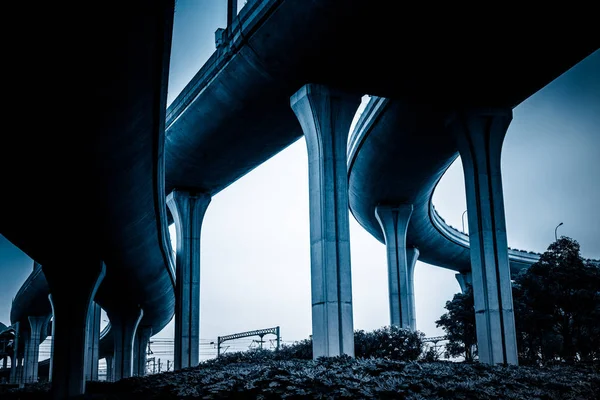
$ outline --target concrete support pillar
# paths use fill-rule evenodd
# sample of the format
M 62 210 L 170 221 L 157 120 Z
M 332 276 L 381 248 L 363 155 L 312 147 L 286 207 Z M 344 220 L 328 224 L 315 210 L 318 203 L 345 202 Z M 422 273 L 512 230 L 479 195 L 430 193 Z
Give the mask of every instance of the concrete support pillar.
M 18 375 L 19 351 L 18 351 L 20 344 L 20 322 L 16 322 L 14 325 L 15 329 L 15 335 L 13 345 L 13 354 L 11 360 L 10 383 L 18 383 Z
M 106 362 L 106 370 L 107 368 L 106 377 L 106 381 L 111 382 L 115 381 L 114 380 L 113 368 L 114 366 L 114 358 L 111 354 L 110 356 L 106 356 L 105 360 Z
M 414 291 L 414 274 L 415 266 L 421 252 L 415 247 L 410 248 L 406 249 L 407 255 L 407 264 L 408 288 L 408 292 L 407 296 L 410 303 L 410 329 L 414 331 L 416 330 L 416 311 Z
M 21 388 L 23 384 L 24 366 L 25 368 L 24 362 L 24 358 L 21 353 L 18 358 L 17 375 L 17 383 L 19 383 Z M 25 341 L 25 346 L 27 346 L 27 344 Z
M 124 307 L 117 313 L 106 311 L 110 321 L 114 339 L 114 362 L 113 377 L 115 381 L 132 376 L 133 368 L 133 353 L 134 339 L 138 325 L 143 316 L 143 310 L 139 307 Z
M 38 381 L 38 373 L 39 351 L 41 333 L 46 321 L 46 316 L 30 316 L 28 317 L 30 328 L 30 332 L 24 358 L 24 363 L 25 365 L 23 381 L 25 383 L 34 383 Z
M 3 361 L 2 368 L 5 369 L 7 368 L 7 362 L 8 356 L 7 356 L 3 358 Z
M 101 313 L 101 307 L 93 301 L 88 312 L 88 318 L 86 330 L 87 337 L 86 342 L 86 352 L 87 350 L 86 358 L 85 377 L 86 381 L 98 381 L 99 344 Z
M 175 190 L 167 196 L 167 204 L 175 222 L 177 239 L 176 258 L 176 294 L 174 346 L 174 369 L 176 370 L 198 365 L 199 361 L 200 317 L 200 245 L 201 227 L 204 216 L 212 197 L 206 194 L 179 190 Z
M 414 304 L 414 279 L 414 263 L 418 257 L 418 251 L 411 251 L 411 258 L 409 262 L 406 241 L 407 229 L 413 209 L 412 204 L 402 204 L 398 205 L 380 205 L 376 207 L 375 213 L 384 235 L 386 245 L 388 266 L 388 283 L 390 318 L 390 324 L 404 328 L 415 329 Z
M 27 361 L 26 356 L 29 351 L 29 346 L 30 334 L 28 324 L 26 325 L 21 325 L 21 331 L 20 338 L 23 344 L 23 351 L 19 353 L 19 367 L 17 371 L 18 377 L 18 383 L 22 384 L 26 382 L 26 378 L 28 374 L 27 368 L 30 366 L 25 362 Z
M 14 383 L 13 376 L 13 370 L 15 367 L 15 359 L 14 355 L 11 355 L 7 357 L 10 358 L 10 366 L 11 370 L 9 372 L 8 383 Z
M 467 290 L 468 285 L 472 286 L 472 274 L 470 271 L 468 272 L 454 274 L 459 284 L 462 293 L 465 294 Z
M 136 333 L 134 341 L 134 345 L 133 356 L 134 360 L 133 369 L 133 376 L 145 376 L 146 374 L 147 352 L 148 344 L 152 335 L 152 326 L 139 326 Z
M 48 382 L 52 382 L 53 372 L 54 347 L 55 330 L 55 326 L 53 318 L 54 316 L 54 305 L 52 299 L 52 294 L 49 294 L 48 297 L 49 300 L 51 305 L 52 311 L 51 329 L 52 329 L 51 335 L 52 341 L 51 339 L 50 350 L 50 356 L 49 369 Z
M 42 268 L 50 289 L 53 314 L 53 338 L 52 377 L 51 398 L 58 399 L 64 399 L 80 395 L 85 392 L 85 381 L 84 377 L 86 348 L 86 330 L 90 305 L 106 273 L 106 268 L 103 262 L 99 260 L 90 260 L 70 265 L 55 265 L 43 264 Z
M 347 139 L 351 123 L 361 100 L 360 96 L 337 91 L 321 85 L 309 84 L 304 86 L 290 98 L 291 106 L 300 123 L 306 139 L 308 154 L 310 218 L 312 319 L 313 357 L 347 355 L 354 356 L 354 347 L 349 222 L 347 179 Z
M 456 140 L 464 170 L 468 216 L 470 248 L 478 346 L 480 361 L 489 364 L 518 364 L 517 350 L 507 242 L 501 173 L 501 151 L 504 138 L 512 117 L 512 109 L 489 109 L 485 110 L 473 110 L 457 113 L 449 123 L 449 127 Z

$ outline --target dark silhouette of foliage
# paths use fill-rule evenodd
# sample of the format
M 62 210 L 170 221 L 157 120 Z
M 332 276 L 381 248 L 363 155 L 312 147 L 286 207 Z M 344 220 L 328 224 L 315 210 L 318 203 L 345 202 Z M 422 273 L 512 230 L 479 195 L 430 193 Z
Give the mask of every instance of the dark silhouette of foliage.
M 278 360 L 268 359 L 251 362 L 227 363 L 201 363 L 196 367 L 139 377 L 126 378 L 115 382 L 87 382 L 86 394 L 76 399 L 115 400 L 204 399 L 358 399 L 362 400 L 381 399 L 458 399 L 481 400 L 500 399 L 523 400 L 537 399 L 552 400 L 573 400 L 596 399 L 600 388 L 600 382 L 598 366 L 580 364 L 542 367 L 520 366 L 493 366 L 476 363 L 433 362 L 429 363 L 396 361 L 387 359 L 373 358 L 354 359 L 346 356 L 308 360 Z M 48 399 L 53 397 L 49 392 L 50 384 L 27 384 L 22 388 L 0 385 L 0 397 L 4 400 Z M 252 350 L 256 355 L 262 351 Z
M 434 346 L 430 346 L 423 352 L 420 358 L 421 361 L 426 362 L 435 362 L 440 361 L 443 352 L 439 349 Z
M 473 361 L 476 354 L 476 348 L 477 342 L 476 335 L 474 301 L 472 287 L 469 284 L 465 293 L 458 293 L 454 295 L 452 301 L 447 301 L 445 307 L 448 312 L 442 315 L 436 322 L 436 327 L 442 327 L 446 334 L 448 341 L 446 345 L 446 358 L 464 356 L 467 362 Z
M 355 352 L 356 358 L 367 358 L 372 357 L 403 361 L 413 361 L 418 359 L 421 355 L 423 351 L 423 342 L 424 334 L 421 332 L 395 326 L 386 326 L 371 332 L 366 332 L 362 330 L 358 330 L 354 332 Z
M 378 358 L 401 361 L 414 361 L 422 357 L 424 333 L 394 326 L 386 326 L 370 332 L 359 330 L 354 331 L 355 353 L 355 358 Z M 222 354 L 218 360 L 209 360 L 208 363 L 235 363 L 254 362 L 268 360 L 312 360 L 313 356 L 312 345 L 312 337 L 290 344 L 283 344 L 278 351 L 260 349 Z
M 529 364 L 541 364 L 554 361 L 570 362 L 600 360 L 600 267 L 592 262 L 584 260 L 580 254 L 580 245 L 576 240 L 563 236 L 548 247 L 547 251 L 542 254 L 539 261 L 516 276 L 513 285 L 513 295 L 520 361 Z
M 290 345 L 286 344 L 283 344 L 278 352 L 279 359 L 285 359 L 289 360 L 294 359 L 301 359 L 308 360 L 312 359 L 312 339 L 303 339 L 305 340 L 298 341 Z

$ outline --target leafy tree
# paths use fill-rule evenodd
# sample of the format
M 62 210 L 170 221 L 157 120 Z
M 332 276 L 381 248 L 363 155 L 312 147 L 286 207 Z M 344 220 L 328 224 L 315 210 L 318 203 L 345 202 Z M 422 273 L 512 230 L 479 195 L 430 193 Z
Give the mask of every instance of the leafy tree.
M 467 289 L 465 293 L 458 293 L 454 295 L 452 301 L 447 301 L 445 307 L 448 312 L 442 315 L 439 320 L 435 321 L 437 327 L 442 327 L 446 334 L 448 341 L 446 345 L 446 356 L 449 358 L 464 355 L 466 361 L 473 361 L 476 351 L 477 339 L 476 339 L 475 316 L 473 292 L 471 286 L 467 284 Z
M 524 363 L 544 363 L 555 360 L 570 362 L 599 360 L 600 356 L 600 267 L 594 263 L 581 259 L 579 242 L 563 236 L 548 247 L 547 251 L 542 254 L 538 262 L 520 273 L 513 282 L 513 296 L 520 360 Z

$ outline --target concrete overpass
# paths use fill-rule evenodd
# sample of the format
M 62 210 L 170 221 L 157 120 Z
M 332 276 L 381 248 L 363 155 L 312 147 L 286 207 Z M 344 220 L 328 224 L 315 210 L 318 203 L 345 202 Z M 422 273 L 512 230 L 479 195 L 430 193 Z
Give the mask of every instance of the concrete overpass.
M 456 138 L 448 132 L 447 123 L 450 112 L 442 112 L 427 105 L 378 97 L 371 97 L 352 133 L 348 145 L 348 164 L 349 208 L 356 219 L 372 236 L 387 246 L 391 323 L 414 329 L 416 324 L 415 314 L 413 273 L 417 259 L 429 264 L 457 271 L 456 277 L 463 291 L 467 283 L 481 287 L 483 277 L 473 283 L 472 266 L 474 262 L 470 247 L 469 236 L 448 225 L 434 208 L 432 200 L 435 189 L 442 176 L 459 154 Z M 540 254 L 505 247 L 507 263 L 502 265 L 510 270 L 501 271 L 509 279 L 523 269 L 538 261 Z M 510 298 L 510 313 L 512 318 L 512 298 Z M 470 228 L 478 229 L 471 220 Z M 486 306 L 480 304 L 481 310 L 487 310 Z
M 80 355 L 85 329 L 66 329 L 67 325 L 84 327 L 91 298 L 107 310 L 122 344 L 142 325 L 159 331 L 173 316 L 192 316 L 188 321 L 176 321 L 176 353 L 189 356 L 198 327 L 194 301 L 184 303 L 187 294 L 198 295 L 195 278 L 199 270 L 199 234 L 202 217 L 212 196 L 305 134 L 309 143 L 313 274 L 328 271 L 330 278 L 313 284 L 313 327 L 316 355 L 333 355 L 352 352 L 352 310 L 350 297 L 345 184 L 346 179 L 346 134 L 362 93 L 431 105 L 436 109 L 478 106 L 508 106 L 536 90 L 593 51 L 598 43 L 585 44 L 586 35 L 574 30 L 560 41 L 553 41 L 554 25 L 539 26 L 547 42 L 515 44 L 513 40 L 532 21 L 514 21 L 509 32 L 497 26 L 480 32 L 477 44 L 468 40 L 470 32 L 455 29 L 468 21 L 431 18 L 430 14 L 409 17 L 423 26 L 447 31 L 428 44 L 411 40 L 413 29 L 399 21 L 387 2 L 274 0 L 249 2 L 226 30 L 226 40 L 167 111 L 166 123 L 163 115 L 173 2 L 144 3 L 145 14 L 121 8 L 117 14 L 108 6 L 93 11 L 99 18 L 76 27 L 80 37 L 88 37 L 90 46 L 79 54 L 73 64 L 63 63 L 43 71 L 35 89 L 47 93 L 69 93 L 71 121 L 63 135 L 41 136 L 29 133 L 7 139 L 13 158 L 2 170 L 2 181 L 15 195 L 1 200 L 0 232 L 42 265 L 55 303 L 56 330 L 60 328 L 60 315 L 77 315 L 56 332 L 57 376 L 62 377 L 54 384 L 56 396 L 82 393 Z M 170 196 L 170 209 L 179 230 L 178 271 L 181 290 L 176 294 L 168 246 L 165 195 Z M 51 47 L 53 59 L 71 60 L 73 45 L 54 29 L 48 29 L 38 50 L 43 54 Z M 37 121 L 54 121 L 61 110 L 56 102 L 47 106 L 28 132 L 43 132 L 47 123 L 35 125 Z M 94 79 L 74 79 L 72 64 L 91 72 Z M 72 27 L 70 23 L 56 24 L 68 13 L 60 11 L 55 19 L 39 14 L 56 26 Z M 119 369 L 125 371 L 128 349 L 122 348 Z M 72 225 L 64 226 L 64 215 L 73 216 Z M 74 280 L 81 284 L 77 289 L 63 284 Z M 72 238 L 67 258 L 64 238 Z M 185 327 L 191 327 L 193 335 L 184 336 Z M 50 193 L 40 203 L 38 193 Z M 377 41 L 364 32 L 377 32 Z M 441 61 L 455 59 L 441 69 Z M 18 178 L 7 171 L 20 170 Z M 20 87 L 14 97 L 25 91 Z
M 510 122 L 512 108 L 597 49 L 600 44 L 585 32 L 572 31 L 557 41 L 553 24 L 549 20 L 536 27 L 535 46 L 530 40 L 531 19 L 510 18 L 510 24 L 496 23 L 485 18 L 485 26 L 460 17 L 438 19 L 414 12 L 402 16 L 412 21 L 403 25 L 385 2 L 279 1 L 250 2 L 223 34 L 218 49 L 167 110 L 166 157 L 166 195 L 174 195 L 171 207 L 185 211 L 173 220 L 184 228 L 178 230 L 178 260 L 183 248 L 194 249 L 188 254 L 200 254 L 199 234 L 203 216 L 212 196 L 305 134 L 307 140 L 311 199 L 311 247 L 313 298 L 313 351 L 315 355 L 352 354 L 352 317 L 347 218 L 343 211 L 348 203 L 346 189 L 346 143 L 349 125 L 363 94 L 391 99 L 420 114 L 411 129 L 442 135 L 450 123 L 458 132 L 464 116 L 483 109 L 506 114 L 494 125 Z M 420 212 L 429 215 L 427 192 L 423 188 L 431 188 L 456 155 L 457 147 L 451 148 L 442 137 L 441 144 L 415 141 L 424 146 L 417 151 L 434 153 L 410 181 L 409 195 L 419 195 Z M 462 271 L 469 271 L 469 252 L 463 245 L 460 253 L 428 254 L 429 259 Z M 415 24 L 425 31 L 444 32 L 428 42 L 413 40 Z M 512 254 L 512 265 L 520 268 L 531 263 L 535 257 L 521 252 Z M 486 362 L 507 362 L 507 349 L 503 348 L 481 358 Z M 484 219 L 503 225 L 503 212 L 490 210 Z M 429 222 L 419 232 L 426 238 L 438 238 Z M 369 189 L 368 184 L 355 191 L 350 183 L 350 198 L 359 198 Z M 504 276 L 501 283 L 508 308 L 510 285 Z M 199 270 L 199 261 L 186 257 L 189 268 Z M 502 248 L 503 244 L 491 235 L 492 248 Z M 474 122 L 480 131 L 482 118 L 474 117 Z M 512 347 L 510 363 L 516 362 Z M 185 238 L 198 238 L 193 244 Z M 476 29 L 477 40 L 470 36 Z
M 375 210 L 378 205 L 393 204 L 412 204 L 413 208 L 406 234 L 406 248 L 419 248 L 418 258 L 423 262 L 464 273 L 471 271 L 468 235 L 448 226 L 435 210 L 431 199 L 437 184 L 447 169 L 459 155 L 453 138 L 444 130 L 445 114 L 433 111 L 428 107 L 372 96 L 348 141 L 349 206 L 354 218 L 375 238 L 385 244 L 384 234 Z M 537 261 L 541 254 L 509 249 L 511 272 L 516 273 Z
M 94 298 L 108 314 L 121 349 L 116 368 L 126 377 L 131 361 L 126 355 L 131 347 L 129 340 L 138 325 L 158 331 L 168 323 L 174 312 L 174 269 L 171 261 L 165 209 L 163 157 L 164 116 L 174 1 L 134 1 L 127 4 L 90 4 L 74 19 L 72 5 L 42 4 L 15 11 L 29 16 L 21 27 L 29 32 L 17 46 L 11 75 L 18 84 L 9 86 L 7 94 L 18 107 L 14 108 L 13 121 L 27 121 L 27 127 L 17 134 L 3 137 L 2 147 L 9 154 L 1 160 L 0 181 L 7 194 L 0 201 L 0 233 L 41 265 L 54 302 L 54 323 L 53 397 L 62 398 L 83 393 L 85 330 L 89 306 Z M 40 68 L 39 60 L 50 60 Z

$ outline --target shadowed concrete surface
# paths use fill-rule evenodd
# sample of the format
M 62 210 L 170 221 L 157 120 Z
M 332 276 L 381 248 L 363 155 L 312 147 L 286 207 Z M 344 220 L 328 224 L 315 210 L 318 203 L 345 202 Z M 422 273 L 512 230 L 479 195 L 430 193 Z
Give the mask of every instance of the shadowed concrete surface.
M 554 40 L 554 24 L 539 22 L 536 46 L 526 40 L 528 21 L 513 20 L 510 25 L 497 26 L 486 18 L 485 28 L 467 16 L 440 19 L 432 18 L 429 13 L 410 12 L 400 15 L 390 10 L 388 1 L 320 1 L 286 0 L 247 2 L 229 30 L 231 39 L 218 49 L 170 106 L 167 113 L 166 157 L 166 194 L 174 188 L 194 188 L 212 196 L 302 136 L 302 132 L 289 106 L 289 97 L 305 84 L 312 83 L 331 85 L 350 92 L 388 97 L 414 103 L 427 103 L 432 109 L 484 105 L 516 105 L 592 52 L 598 43 L 585 43 L 585 32 L 574 30 L 560 41 Z M 434 30 L 445 34 L 416 39 L 413 27 L 416 22 L 422 31 Z M 475 26 L 479 29 L 476 39 L 470 37 Z
M 159 331 L 171 320 L 174 309 L 174 276 L 170 258 L 164 201 L 163 143 L 166 91 L 174 1 L 134 1 L 125 5 L 115 3 L 87 4 L 75 20 L 68 5 L 42 5 L 30 10 L 31 18 L 23 24 L 35 39 L 29 42 L 24 38 L 15 57 L 15 77 L 23 77 L 17 90 L 10 92 L 16 104 L 25 104 L 25 100 L 34 93 L 43 93 L 44 99 L 35 119 L 28 116 L 23 107 L 17 110 L 14 118 L 29 122 L 27 128 L 3 141 L 2 147 L 10 156 L 2 160 L 1 183 L 12 195 L 1 197 L 0 230 L 6 238 L 43 266 L 48 284 L 67 294 L 96 260 L 104 261 L 108 269 L 95 299 L 105 310 L 117 313 L 124 305 L 140 306 L 146 309 L 143 322 Z M 33 60 L 52 60 L 43 69 Z
M 173 8 L 173 2 L 155 1 L 131 3 L 130 8 L 105 4 L 88 9 L 90 17 L 72 21 L 65 14 L 60 24 L 65 31 L 51 30 L 52 34 L 46 40 L 51 41 L 67 31 L 79 30 L 79 39 L 85 39 L 86 47 L 80 47 L 75 39 L 57 40 L 53 46 L 57 57 L 64 56 L 64 63 L 40 74 L 37 90 L 63 94 L 60 98 L 46 104 L 43 113 L 49 123 L 61 123 L 64 128 L 59 134 L 41 134 L 41 127 L 36 124 L 2 144 L 11 154 L 10 167 L 2 168 L 2 183 L 13 192 L 11 196 L 2 196 L 0 227 L 4 236 L 43 266 L 52 266 L 66 288 L 73 283 L 69 273 L 78 266 L 77 259 L 98 258 L 105 261 L 108 271 L 96 298 L 105 310 L 117 310 L 125 303 L 141 304 L 147 311 L 143 317 L 159 331 L 173 316 L 173 273 L 168 248 L 164 201 L 162 157 L 165 101 Z M 43 53 L 49 42 L 43 41 L 35 49 Z M 29 29 L 38 29 L 33 20 Z M 62 12 L 53 8 L 51 15 Z

